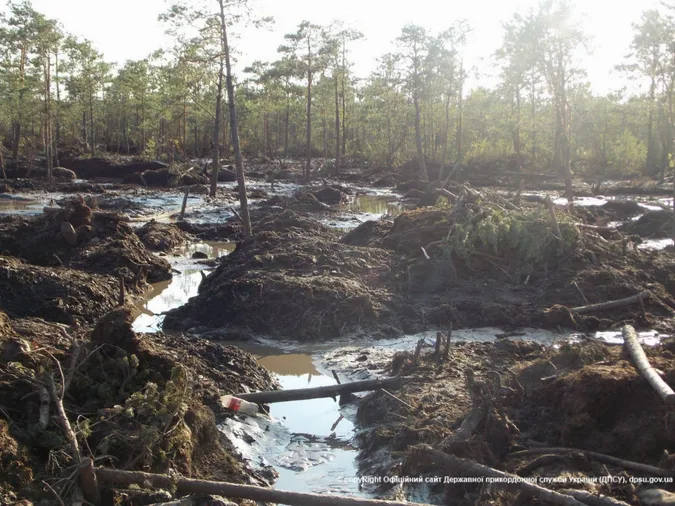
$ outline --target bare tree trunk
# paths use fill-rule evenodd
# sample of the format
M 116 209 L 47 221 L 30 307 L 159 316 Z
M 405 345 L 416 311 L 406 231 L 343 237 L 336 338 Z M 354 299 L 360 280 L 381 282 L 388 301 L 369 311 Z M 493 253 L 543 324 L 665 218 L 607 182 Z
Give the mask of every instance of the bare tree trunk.
M 343 37 L 342 58 L 342 81 L 341 85 L 342 105 L 342 156 L 343 160 L 346 156 L 346 134 L 347 136 L 346 127 L 347 122 L 346 119 L 347 118 L 346 111 L 346 81 L 347 77 L 346 58 L 346 41 Z
M 59 58 L 58 60 L 59 53 L 57 48 L 55 55 L 55 75 L 56 97 L 56 102 L 54 110 L 55 122 L 54 156 L 56 165 L 60 167 L 60 163 L 58 149 L 60 145 L 61 137 L 60 108 L 60 91 L 59 68 Z
M 251 236 L 252 230 L 246 190 L 246 185 L 239 139 L 238 121 L 235 100 L 235 93 L 232 75 L 230 57 L 230 51 L 227 34 L 224 9 L 224 0 L 219 0 L 223 52 L 225 56 L 226 74 L 226 82 L 228 97 L 228 104 L 230 116 L 230 130 L 235 159 L 235 163 L 239 193 L 240 207 L 241 205 L 240 215 L 242 220 L 243 232 L 245 237 Z
M 45 74 L 45 140 L 47 164 L 47 180 L 51 182 L 53 173 L 52 137 L 51 126 L 51 106 L 50 102 L 51 94 L 51 61 L 49 52 L 47 52 L 44 70 Z
M 214 123 L 213 150 L 213 163 L 210 184 L 210 196 L 215 198 L 217 190 L 218 174 L 220 163 L 220 152 L 219 148 L 220 140 L 220 126 L 221 121 L 223 77 L 224 67 L 223 59 L 221 57 L 218 79 L 216 101 L 216 107 Z
M 516 107 L 516 126 L 514 136 L 514 145 L 516 156 L 516 170 L 517 174 L 516 189 L 520 188 L 521 184 L 521 174 L 523 159 L 522 161 L 521 144 L 521 134 L 520 130 L 521 122 L 521 103 L 520 84 L 517 82 L 515 91 Z
M 22 46 L 19 67 L 19 99 L 17 119 L 15 120 L 14 137 L 14 143 L 12 153 L 14 159 L 18 159 L 20 143 L 22 126 L 23 98 L 25 93 L 25 68 L 27 56 L 27 52 L 25 46 Z
M 446 93 L 445 110 L 445 129 L 443 147 L 440 166 L 438 181 L 442 181 L 444 175 L 448 144 L 449 135 L 450 119 L 450 103 L 451 95 L 450 91 L 451 89 L 449 86 Z
M 340 162 L 341 161 L 340 154 L 341 143 L 340 128 L 340 121 L 339 98 L 338 75 L 336 69 L 335 84 L 335 119 L 336 141 L 335 169 L 336 176 L 339 172 Z
M 417 153 L 419 172 L 419 176 L 422 181 L 428 181 L 428 177 L 423 149 L 421 126 L 421 115 L 419 99 L 419 76 L 417 58 L 417 54 L 415 54 L 414 61 L 414 83 L 413 98 L 415 110 L 415 132 Z
M 457 154 L 457 163 L 461 164 L 463 160 L 462 139 L 462 132 L 463 110 L 463 86 L 464 82 L 463 67 L 463 61 L 460 65 L 459 76 L 460 76 L 458 96 L 458 116 L 456 136 Z
M 311 160 L 312 156 L 311 151 L 311 107 L 312 103 L 311 98 L 312 72 L 311 38 L 308 36 L 307 40 L 308 50 L 307 91 L 307 115 L 306 126 L 307 130 L 306 134 L 307 142 L 307 157 L 305 175 L 306 182 L 310 182 L 311 172 Z

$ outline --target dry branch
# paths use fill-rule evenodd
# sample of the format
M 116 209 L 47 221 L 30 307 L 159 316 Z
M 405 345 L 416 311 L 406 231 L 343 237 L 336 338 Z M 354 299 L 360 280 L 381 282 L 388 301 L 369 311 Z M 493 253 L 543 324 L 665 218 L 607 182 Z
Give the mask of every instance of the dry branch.
M 585 506 L 584 503 L 570 496 L 544 488 L 531 482 L 524 481 L 518 476 L 497 470 L 468 459 L 464 459 L 435 450 L 428 445 L 418 445 L 412 449 L 411 455 L 422 461 L 432 462 L 441 467 L 444 472 L 450 473 L 454 476 L 483 477 L 493 477 L 508 480 L 507 485 L 532 495 L 545 502 L 566 506 Z
M 628 503 L 607 496 L 601 495 L 599 496 L 584 490 L 570 489 L 563 489 L 558 492 L 569 495 L 582 502 L 590 506 L 629 506 Z
M 458 430 L 451 434 L 442 441 L 440 446 L 444 447 L 451 444 L 465 441 L 471 437 L 477 430 L 488 414 L 492 404 L 490 397 L 485 397 L 481 403 L 474 406 L 470 413 L 465 418 L 462 422 Z
M 589 313 L 622 307 L 636 303 L 647 298 L 652 294 L 648 291 L 645 291 L 633 296 L 621 299 L 577 307 L 575 308 L 571 308 L 571 311 L 580 314 L 584 314 Z
M 396 389 L 400 387 L 404 381 L 410 380 L 410 378 L 393 377 L 391 378 L 368 380 L 311 388 L 236 394 L 236 396 L 244 400 L 261 404 L 265 404 L 322 398 L 328 398 L 351 393 L 375 390 L 383 388 L 391 388 Z
M 179 221 L 183 221 L 184 220 L 187 204 L 190 189 L 189 185 L 186 189 L 182 203 L 181 209 L 179 217 Z
M 95 472 L 100 482 L 118 486 L 128 486 L 134 484 L 144 486 L 148 484 L 155 488 L 173 489 L 174 485 L 177 494 L 207 494 L 246 499 L 261 502 L 284 504 L 292 506 L 409 506 L 413 503 L 345 497 L 325 494 L 300 493 L 275 490 L 251 485 L 243 485 L 220 482 L 182 478 L 176 479 L 166 475 L 98 468 Z
M 624 340 L 624 346 L 628 351 L 636 368 L 662 398 L 666 404 L 670 405 L 675 404 L 675 393 L 672 389 L 660 376 L 650 364 L 646 355 L 639 342 L 634 327 L 627 325 L 623 327 L 622 333 Z
M 537 448 L 519 451 L 510 454 L 510 457 L 519 457 L 528 455 L 545 454 L 556 454 L 579 453 L 583 454 L 588 459 L 607 464 L 635 471 L 642 472 L 656 476 L 675 477 L 675 470 L 667 469 L 617 458 L 609 455 L 596 452 L 572 448 L 556 447 L 550 448 Z
M 546 198 L 546 206 L 548 210 L 550 218 L 554 231 L 555 236 L 559 240 L 561 245 L 565 242 L 564 241 L 561 230 L 558 223 L 555 212 L 553 203 L 549 195 Z

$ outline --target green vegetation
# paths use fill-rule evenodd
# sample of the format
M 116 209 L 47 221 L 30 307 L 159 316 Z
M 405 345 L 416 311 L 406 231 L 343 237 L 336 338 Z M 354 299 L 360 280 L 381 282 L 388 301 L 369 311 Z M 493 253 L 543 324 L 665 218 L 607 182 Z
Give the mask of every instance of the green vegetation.
M 116 67 L 90 44 L 69 34 L 58 23 L 42 15 L 25 1 L 10 1 L 6 15 L 0 19 L 0 130 L 5 158 L 46 156 L 57 165 L 60 151 L 75 148 L 92 155 L 107 151 L 140 155 L 170 160 L 235 153 L 238 138 L 244 151 L 254 155 L 304 157 L 308 164 L 315 155 L 337 160 L 336 170 L 347 157 L 389 167 L 417 156 L 420 177 L 425 179 L 429 160 L 448 166 L 458 161 L 512 157 L 514 169 L 530 163 L 535 167 L 554 169 L 569 178 L 570 173 L 656 175 L 666 170 L 673 147 L 673 85 L 675 73 L 675 24 L 671 7 L 647 11 L 635 22 L 632 54 L 616 67 L 648 85 L 646 94 L 630 96 L 620 92 L 601 97 L 593 94 L 577 61 L 588 39 L 566 0 L 546 0 L 529 12 L 517 14 L 505 24 L 501 47 L 495 49 L 493 65 L 500 73 L 499 87 L 466 89 L 466 79 L 469 72 L 463 55 L 470 26 L 459 21 L 436 35 L 417 25 L 404 26 L 393 51 L 380 57 L 372 74 L 358 80 L 350 66 L 350 51 L 363 35 L 337 22 L 327 27 L 302 20 L 295 32 L 284 36 L 276 62 L 255 62 L 240 76 L 231 73 L 226 32 L 247 16 L 244 0 L 201 0 L 198 5 L 178 0 L 159 18 L 176 41 L 173 49 Z M 230 110 L 220 104 L 226 92 L 232 94 Z

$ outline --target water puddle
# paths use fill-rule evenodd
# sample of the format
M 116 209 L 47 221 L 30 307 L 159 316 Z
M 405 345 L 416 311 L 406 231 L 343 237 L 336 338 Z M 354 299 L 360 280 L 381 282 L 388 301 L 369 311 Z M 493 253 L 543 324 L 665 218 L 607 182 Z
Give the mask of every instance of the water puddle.
M 376 221 L 384 217 L 395 217 L 403 212 L 403 207 L 396 196 L 391 194 L 374 194 L 369 193 L 355 196 L 349 203 L 342 206 L 344 212 L 338 217 L 320 220 L 328 226 L 342 230 L 348 231 L 367 221 Z
M 355 406 L 340 407 L 333 399 L 328 398 L 270 404 L 269 420 L 266 416 L 249 417 L 238 415 L 225 421 L 219 428 L 252 465 L 272 465 L 279 475 L 274 488 L 281 490 L 301 492 L 330 493 L 345 495 L 362 495 L 353 479 L 357 473 L 356 457 L 357 450 L 352 444 L 354 426 L 351 420 L 355 414 Z M 321 374 L 315 366 L 310 355 L 302 354 L 284 354 L 279 350 L 267 348 L 243 347 L 258 358 L 259 363 L 275 374 L 284 389 L 310 388 L 337 384 L 335 379 Z
M 177 271 L 171 280 L 153 284 L 150 291 L 144 295 L 142 304 L 137 307 L 141 310 L 141 315 L 136 319 L 133 325 L 133 331 L 151 333 L 160 331 L 164 317 L 163 313 L 171 309 L 182 306 L 192 297 L 196 296 L 203 277 L 202 273 L 211 269 L 210 267 L 200 264 L 198 260 L 193 260 L 192 255 L 197 252 L 204 253 L 209 260 L 230 254 L 236 247 L 236 243 L 208 242 L 203 242 L 186 245 L 176 251 L 178 257 L 166 257 Z
M 651 239 L 643 241 L 639 246 L 638 244 L 638 249 L 645 250 L 660 250 L 664 249 L 669 246 L 672 246 L 674 243 L 673 239 Z
M 14 215 L 27 216 L 41 214 L 48 200 L 36 199 L 13 194 L 0 194 L 0 215 Z

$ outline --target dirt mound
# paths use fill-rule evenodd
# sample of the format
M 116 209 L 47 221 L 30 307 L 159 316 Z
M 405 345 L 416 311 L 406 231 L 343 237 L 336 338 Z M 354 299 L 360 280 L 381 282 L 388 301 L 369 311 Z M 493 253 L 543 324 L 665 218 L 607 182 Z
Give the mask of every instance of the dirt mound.
M 49 320 L 72 325 L 77 322 L 93 322 L 103 314 L 116 306 L 119 298 L 119 281 L 111 276 L 94 275 L 77 270 L 58 267 L 48 268 L 29 265 L 20 260 L 0 256 L 0 269 L 3 273 L 0 277 L 0 308 L 15 317 L 36 316 Z
M 31 218 L 16 218 L 0 223 L 0 241 L 5 252 L 37 265 L 48 266 L 64 266 L 92 273 L 106 274 L 123 277 L 128 288 L 137 291 L 144 290 L 144 281 L 155 282 L 171 278 L 171 268 L 167 261 L 151 254 L 123 218 L 112 213 L 93 212 L 81 199 L 75 199 L 63 209 Z
M 42 417 L 41 389 L 54 389 L 54 397 L 63 388 L 69 421 L 73 427 L 82 453 L 96 460 L 97 464 L 122 469 L 167 473 L 171 469 L 187 477 L 267 485 L 266 480 L 243 463 L 228 441 L 220 436 L 210 404 L 217 405 L 221 394 L 250 390 L 269 390 L 277 386 L 266 370 L 259 366 L 254 358 L 238 349 L 200 341 L 136 335 L 131 330 L 128 310 L 122 309 L 106 320 L 112 327 L 100 326 L 95 340 L 90 340 L 89 331 L 82 329 L 72 332 L 69 339 L 63 339 L 58 328 L 33 327 L 40 330 L 25 335 L 30 345 L 24 352 L 7 361 L 7 348 L 14 341 L 0 342 L 0 397 L 6 407 L 0 413 L 0 467 L 0 494 L 33 500 L 51 499 L 41 484 L 45 480 L 67 503 L 71 502 L 69 473 L 73 464 L 72 451 L 65 438 L 53 407 L 47 402 L 47 417 Z M 102 494 L 113 503 L 121 503 L 133 491 L 109 489 L 103 486 Z M 132 504 L 152 502 L 147 492 L 136 490 Z M 129 337 L 125 340 L 115 340 L 110 334 L 120 331 Z M 20 404 L 21 410 L 10 408 Z
M 228 240 L 238 238 L 242 230 L 241 226 L 238 222 L 216 223 L 192 223 L 185 221 L 180 221 L 175 224 L 177 228 L 186 233 L 194 236 L 202 240 L 210 240 L 214 241 L 221 240 Z
M 347 201 L 348 197 L 339 189 L 334 187 L 326 187 L 319 190 L 313 191 L 312 194 L 316 197 L 318 201 L 330 205 L 336 205 Z
M 449 472 L 428 456 L 429 448 L 524 477 L 544 476 L 563 480 L 564 488 L 579 488 L 572 480 L 578 479 L 585 489 L 595 494 L 601 493 L 636 505 L 633 485 L 598 481 L 598 477 L 610 475 L 646 476 L 635 469 L 602 463 L 583 451 L 597 452 L 671 470 L 672 464 L 664 459 L 664 449 L 672 454 L 674 436 L 668 408 L 622 354 L 621 349 L 594 342 L 572 344 L 563 341 L 557 349 L 536 344 L 505 339 L 492 343 L 452 343 L 446 352 L 422 351 L 417 360 L 411 352 L 397 352 L 389 364 L 377 363 L 377 356 L 354 352 L 359 368 L 375 369 L 418 379 L 405 384 L 397 393 L 398 400 L 379 392 L 367 396 L 358 409 L 361 474 L 370 475 L 409 476 L 445 475 Z M 539 504 L 529 497 L 513 492 L 506 498 L 504 486 L 493 487 L 491 494 L 484 494 L 483 485 L 446 485 L 425 485 L 425 492 L 445 498 L 445 505 Z M 666 381 L 675 381 L 675 363 L 669 343 L 660 347 L 646 350 L 652 364 L 664 372 Z M 398 492 L 410 500 L 422 490 L 415 485 L 404 485 Z M 410 456 L 382 458 L 391 452 Z M 517 451 L 533 447 L 532 455 Z M 379 492 L 383 493 L 393 485 L 382 485 Z M 552 484 L 540 481 L 538 485 L 551 488 Z M 554 450 L 561 447 L 570 449 L 569 453 Z
M 98 178 L 123 178 L 133 173 L 141 173 L 145 171 L 166 168 L 166 164 L 156 161 L 146 161 L 142 160 L 123 163 L 115 163 L 115 160 L 107 158 L 94 157 L 90 158 L 83 158 L 65 159 L 61 160 L 61 164 L 64 168 L 69 169 L 75 172 L 79 178 L 85 179 Z
M 392 228 L 391 222 L 380 221 L 368 220 L 346 234 L 340 241 L 346 244 L 357 246 L 374 246 L 382 241 L 382 240 Z
M 628 222 L 622 229 L 625 233 L 639 235 L 640 237 L 656 239 L 672 237 L 675 226 L 675 220 L 671 212 L 663 211 L 648 211 L 637 220 Z
M 198 296 L 190 300 L 187 305 L 169 312 L 164 322 L 164 327 L 184 330 L 197 327 L 232 329 L 244 329 L 277 337 L 311 340 L 334 337 L 376 320 L 384 309 L 383 303 L 388 294 L 382 288 L 382 277 L 389 271 L 390 253 L 379 249 L 363 249 L 336 242 L 339 235 L 315 221 L 286 211 L 280 215 L 269 215 L 255 224 L 256 235 L 238 244 L 236 251 L 224 258 L 219 268 L 201 283 Z
M 135 231 L 146 248 L 152 251 L 157 251 L 168 252 L 188 241 L 188 236 L 180 229 L 176 225 L 159 223 L 153 219 L 140 228 Z

